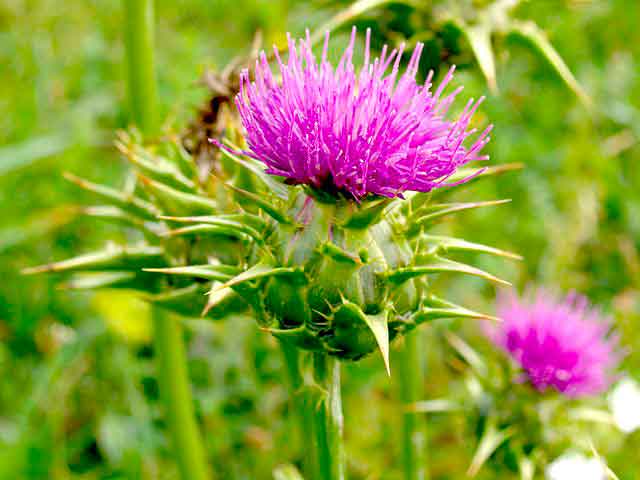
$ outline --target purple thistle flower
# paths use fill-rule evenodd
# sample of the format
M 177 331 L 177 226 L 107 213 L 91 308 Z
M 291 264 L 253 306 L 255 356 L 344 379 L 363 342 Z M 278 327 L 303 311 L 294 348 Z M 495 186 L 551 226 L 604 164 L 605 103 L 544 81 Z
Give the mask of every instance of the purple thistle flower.
M 524 370 L 528 379 L 535 388 L 542 392 L 550 386 L 570 397 L 578 397 L 603 392 L 615 378 L 611 373 L 621 359 L 617 335 L 611 335 L 611 320 L 602 316 L 601 312 L 589 304 L 588 299 L 573 292 L 561 300 L 542 289 L 535 292 L 530 292 L 520 299 L 514 294 L 503 294 L 498 298 L 497 311 L 504 323 L 488 325 L 486 331 L 493 342 L 508 353 Z
M 370 62 L 370 31 L 367 29 L 364 64 L 357 74 L 352 61 L 356 35 L 354 26 L 350 42 L 336 68 L 327 61 L 329 33 L 327 32 L 320 62 L 312 53 L 309 33 L 298 44 L 288 35 L 289 56 L 286 65 L 274 47 L 281 78 L 278 82 L 272 73 L 264 51 L 256 62 L 255 81 L 251 82 L 247 69 L 242 74 L 236 104 L 245 130 L 248 149 L 245 154 L 261 161 L 266 165 L 268 173 L 286 177 L 290 183 L 310 185 L 315 188 L 359 199 L 369 194 L 397 197 L 407 190 L 426 192 L 445 184 L 446 180 L 460 166 L 472 160 L 484 160 L 489 157 L 478 153 L 489 140 L 490 127 L 486 128 L 469 148 L 463 146 L 465 139 L 477 131 L 468 127 L 472 116 L 483 99 L 470 101 L 456 120 L 445 119 L 447 111 L 462 87 L 443 97 L 442 92 L 453 77 L 453 67 L 433 93 L 430 73 L 424 85 L 418 85 L 415 79 L 423 44 L 417 44 L 404 74 L 399 76 L 400 62 L 404 46 L 390 52 L 384 47 L 380 57 Z

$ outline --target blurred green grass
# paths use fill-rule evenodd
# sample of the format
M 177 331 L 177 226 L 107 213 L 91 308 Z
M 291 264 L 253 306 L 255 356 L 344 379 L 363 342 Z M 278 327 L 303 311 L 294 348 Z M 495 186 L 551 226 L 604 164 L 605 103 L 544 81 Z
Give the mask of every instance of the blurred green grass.
M 105 238 L 118 239 L 127 233 L 76 216 L 73 207 L 91 200 L 62 178 L 63 170 L 109 184 L 123 183 L 126 172 L 112 145 L 114 129 L 127 127 L 120 2 L 4 1 L 0 6 L 0 147 L 0 278 L 0 478 L 57 479 L 176 478 L 159 413 L 149 346 L 128 341 L 108 326 L 140 317 L 131 301 L 120 299 L 118 320 L 90 296 L 58 290 L 54 277 L 21 277 L 19 269 L 100 246 Z M 628 350 L 623 370 L 640 380 L 640 335 L 636 326 L 640 317 L 640 175 L 636 164 L 640 158 L 640 33 L 637 28 L 640 6 L 633 0 L 587 1 L 525 1 L 518 14 L 537 20 L 595 102 L 594 113 L 588 112 L 541 59 L 516 40 L 504 40 L 496 60 L 500 95 L 489 97 L 481 109 L 485 120 L 496 124 L 489 150 L 493 163 L 522 162 L 526 169 L 452 193 L 458 199 L 512 198 L 510 204 L 464 215 L 462 220 L 439 229 L 526 255 L 517 266 L 479 256 L 473 262 L 486 270 L 500 272 L 520 287 L 534 281 L 584 292 L 615 316 Z M 275 465 L 293 456 L 283 419 L 287 404 L 277 348 L 248 321 L 236 318 L 231 325 L 190 322 L 191 366 L 200 418 L 205 426 L 210 460 L 222 478 L 269 478 Z M 158 77 L 162 114 L 170 128 L 183 128 L 207 95 L 195 82 L 205 67 L 220 67 L 249 46 L 256 29 L 262 29 L 265 46 L 282 39 L 286 30 L 299 34 L 324 22 L 337 7 L 331 2 L 187 0 L 179 3 L 157 2 Z M 347 434 L 354 478 L 398 478 L 396 447 L 387 448 L 397 436 L 392 389 L 375 357 L 347 368 L 346 396 Z M 431 437 L 434 478 L 460 478 L 475 447 L 465 436 L 461 419 L 434 416 Z M 622 480 L 637 478 L 638 468 L 627 460 L 640 449 L 640 433 L 625 437 L 611 431 L 598 446 Z M 434 328 L 422 333 L 428 347 L 429 395 L 436 399 L 457 386 Z M 474 280 L 441 278 L 436 285 L 471 306 L 490 311 L 493 289 Z M 455 80 L 471 95 L 487 94 L 484 80 L 470 58 Z M 462 323 L 457 327 L 472 341 L 482 344 L 474 324 Z

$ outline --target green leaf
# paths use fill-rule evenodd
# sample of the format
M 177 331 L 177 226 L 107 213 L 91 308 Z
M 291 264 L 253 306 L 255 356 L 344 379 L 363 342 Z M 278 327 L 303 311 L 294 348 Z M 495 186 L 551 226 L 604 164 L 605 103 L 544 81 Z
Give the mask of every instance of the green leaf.
M 82 188 L 89 191 L 101 198 L 123 209 L 123 210 L 148 220 L 156 220 L 157 216 L 159 212 L 154 205 L 134 196 L 103 185 L 96 184 L 76 176 L 70 173 L 66 172 L 63 177 Z
M 103 288 L 111 288 L 132 285 L 137 277 L 135 272 L 116 272 L 100 272 L 82 273 L 75 275 L 67 282 L 61 285 L 62 288 L 82 290 L 87 290 Z
M 242 284 L 256 280 L 272 277 L 281 276 L 294 277 L 300 279 L 304 279 L 304 272 L 300 269 L 296 267 L 275 267 L 264 264 L 258 264 L 220 285 L 214 286 L 210 292 L 214 292 L 229 287 L 236 287 Z
M 394 200 L 387 198 L 381 198 L 369 202 L 360 208 L 356 208 L 355 212 L 343 223 L 344 228 L 355 229 L 362 229 L 367 228 L 373 224 L 377 223 L 384 212 Z
M 460 337 L 449 331 L 445 331 L 444 334 L 445 338 L 449 344 L 467 363 L 481 378 L 487 378 L 488 373 L 488 369 L 486 364 L 480 355 L 467 343 Z
M 161 216 L 158 218 L 177 223 L 196 223 L 191 227 L 202 227 L 213 226 L 230 232 L 226 234 L 235 236 L 238 233 L 246 234 L 258 241 L 262 242 L 265 236 L 264 232 L 268 227 L 267 223 L 261 218 L 256 215 L 248 214 L 238 214 L 234 215 L 204 216 L 181 217 Z M 170 235 L 177 235 L 185 233 L 198 233 L 198 229 L 193 230 L 189 230 L 190 226 L 185 228 L 176 230 L 167 233 Z M 202 233 L 210 232 L 217 233 L 216 229 L 211 229 L 201 228 Z
M 146 266 L 165 266 L 166 262 L 164 258 L 162 248 L 153 246 L 118 246 L 110 243 L 104 250 L 79 256 L 58 262 L 24 269 L 22 274 L 32 274 L 54 272 L 98 271 L 105 270 L 137 271 Z
M 235 267 L 224 265 L 213 265 L 207 264 L 205 265 L 197 265 L 163 268 L 144 268 L 142 271 L 159 273 L 171 275 L 185 276 L 194 278 L 224 282 L 230 280 L 239 270 Z
M 0 175 L 8 174 L 17 169 L 29 166 L 37 161 L 60 153 L 69 147 L 71 143 L 68 137 L 63 134 L 55 134 L 46 136 L 34 137 L 20 143 L 1 147 L 0 150 Z
M 499 321 L 496 317 L 473 311 L 463 307 L 436 297 L 432 295 L 425 299 L 419 310 L 412 314 L 411 321 L 418 325 L 425 322 L 443 318 L 458 318 L 481 319 Z
M 497 94 L 498 90 L 495 65 L 495 57 L 491 42 L 491 28 L 486 22 L 482 22 L 475 25 L 469 26 L 463 23 L 460 27 L 466 36 L 479 65 L 481 70 L 487 81 L 489 88 L 492 93 Z
M 430 223 L 444 216 L 462 211 L 508 203 L 512 200 L 504 199 L 498 200 L 478 202 L 452 203 L 442 203 L 429 205 L 422 207 L 412 215 L 410 219 L 411 225 L 410 231 L 417 231 L 420 227 Z
M 22 218 L 20 223 L 0 229 L 0 255 L 6 251 L 19 246 L 30 241 L 45 236 L 51 232 L 65 225 L 75 218 L 78 212 L 76 207 L 63 206 L 39 212 L 28 218 Z
M 359 256 L 353 254 L 330 242 L 325 242 L 318 247 L 319 253 L 337 262 L 344 263 L 351 265 L 362 265 L 362 262 Z
M 517 260 L 522 260 L 521 256 L 511 252 L 505 251 L 488 246 L 480 244 L 464 241 L 466 240 L 443 236 L 428 235 L 424 234 L 419 238 L 430 244 L 436 245 L 439 250 L 445 253 L 452 251 L 466 251 L 484 253 L 500 256 Z
M 128 143 L 122 135 L 116 145 L 120 152 L 137 168 L 139 172 L 146 176 L 173 188 L 183 191 L 191 193 L 195 192 L 196 186 L 194 182 L 183 175 L 178 167 L 161 156 L 154 155 L 147 150 L 137 145 Z
M 93 206 L 87 207 L 82 211 L 86 215 L 98 219 L 109 221 L 136 228 L 144 232 L 153 236 L 157 236 L 160 232 L 159 228 L 156 230 L 151 229 L 144 220 L 137 216 L 129 213 L 118 207 L 107 205 L 105 206 Z
M 198 225 L 193 225 L 169 231 L 164 234 L 168 237 L 185 236 L 206 236 L 221 237 L 219 236 L 231 237 L 239 239 L 247 239 L 247 234 L 241 229 L 230 226 L 220 226 L 209 224 L 202 224 Z M 256 232 L 254 232 L 253 238 L 261 241 L 260 235 Z
M 524 168 L 524 163 L 508 163 L 510 164 L 497 165 L 489 167 L 473 167 L 461 168 L 457 170 L 452 175 L 447 178 L 447 182 L 453 183 L 475 175 L 472 179 L 494 175 L 497 175 L 517 170 L 520 170 Z M 468 182 L 463 185 L 469 184 Z
M 353 302 L 343 299 L 343 303 L 338 306 L 333 313 L 333 325 L 342 324 L 346 326 L 350 335 L 353 333 L 353 325 L 360 321 L 369 328 L 374 338 L 382 356 L 386 371 L 390 376 L 389 351 L 389 340 L 387 312 L 385 311 L 376 315 L 366 315 L 361 308 Z
M 226 186 L 235 192 L 247 198 L 260 208 L 267 214 L 279 223 L 285 225 L 292 225 L 296 222 L 279 208 L 279 207 L 262 196 L 236 187 L 230 184 L 226 184 Z
M 387 317 L 387 313 L 384 312 L 376 315 L 364 315 L 364 319 L 366 323 L 372 331 L 380 349 L 387 373 L 390 377 L 391 376 L 389 358 L 389 335 Z
M 482 270 L 476 268 L 462 263 L 439 257 L 435 255 L 429 258 L 429 263 L 419 265 L 399 268 L 386 274 L 389 281 L 400 284 L 405 282 L 411 279 L 422 275 L 440 273 L 460 273 L 479 277 L 500 284 L 507 285 L 511 285 L 510 283 Z
M 145 190 L 155 199 L 164 213 L 180 216 L 195 215 L 205 215 L 217 211 L 217 205 L 215 201 L 207 197 L 184 192 L 177 190 L 150 178 L 140 175 L 139 177 Z
M 493 419 L 488 422 L 488 423 L 480 441 L 468 470 L 466 474 L 472 477 L 476 475 L 484 464 L 498 448 L 503 443 L 514 434 L 514 430 L 512 426 L 502 430 L 498 430 Z
M 285 184 L 277 180 L 277 177 L 266 173 L 262 163 L 249 157 L 240 158 L 239 156 L 235 155 L 224 148 L 221 149 L 223 154 L 235 162 L 255 175 L 273 191 L 279 198 L 286 200 L 289 195 L 289 190 Z M 235 150 L 239 150 L 239 148 L 228 141 L 224 141 Z
M 590 109 L 593 108 L 593 101 L 576 79 L 562 58 L 550 42 L 545 33 L 537 24 L 532 21 L 522 21 L 512 20 L 509 24 L 507 28 L 508 33 L 522 38 L 530 43 L 545 59 L 556 71 L 565 83 L 575 94 L 586 107 Z

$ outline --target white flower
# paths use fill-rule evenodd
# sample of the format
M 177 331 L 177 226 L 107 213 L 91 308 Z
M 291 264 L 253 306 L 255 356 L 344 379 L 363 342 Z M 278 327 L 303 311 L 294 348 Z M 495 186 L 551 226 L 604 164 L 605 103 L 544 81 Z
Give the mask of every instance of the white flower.
M 608 399 L 610 407 L 615 423 L 621 431 L 629 434 L 640 427 L 640 385 L 633 379 L 628 377 L 621 380 L 615 387 L 610 394 Z
M 546 469 L 546 480 L 606 480 L 606 471 L 604 466 L 598 458 L 588 458 L 581 453 L 571 452 L 567 452 L 552 462 Z

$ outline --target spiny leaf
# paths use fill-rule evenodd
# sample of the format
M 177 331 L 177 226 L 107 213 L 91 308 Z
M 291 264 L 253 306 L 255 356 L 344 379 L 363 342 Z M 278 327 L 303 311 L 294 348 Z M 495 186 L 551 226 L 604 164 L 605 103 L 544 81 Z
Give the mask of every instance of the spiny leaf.
M 273 203 L 259 195 L 236 187 L 230 184 L 226 184 L 226 186 L 235 192 L 249 199 L 271 217 L 279 223 L 285 225 L 292 225 L 296 222 Z
M 364 315 L 365 321 L 373 333 L 381 352 L 387 373 L 390 377 L 389 348 L 389 337 L 387 317 L 387 313 L 384 312 L 376 315 Z
M 246 213 L 241 214 L 224 215 L 210 216 L 190 216 L 186 217 L 164 216 L 158 218 L 177 223 L 184 223 L 205 224 L 231 228 L 242 232 L 254 237 L 258 240 L 262 239 L 264 235 L 260 233 L 268 228 L 267 222 L 258 216 Z
M 427 274 L 442 273 L 460 273 L 475 276 L 489 280 L 493 282 L 505 285 L 511 285 L 510 283 L 482 270 L 476 268 L 462 263 L 439 257 L 435 255 L 429 258 L 429 263 L 413 266 L 399 268 L 386 274 L 389 281 L 400 284 L 405 282 L 412 278 Z
M 173 188 L 191 193 L 195 192 L 196 187 L 193 181 L 184 176 L 177 166 L 160 156 L 154 156 L 146 150 L 136 145 L 127 145 L 122 138 L 115 144 L 121 153 L 144 175 Z
M 288 197 L 288 189 L 286 185 L 278 181 L 275 176 L 266 173 L 262 163 L 249 157 L 241 158 L 224 148 L 221 148 L 222 153 L 235 162 L 255 175 L 264 183 L 279 197 L 286 200 Z M 240 150 L 228 141 L 226 143 L 236 150 Z
M 522 21 L 512 20 L 508 27 L 508 32 L 524 39 L 534 46 L 557 72 L 565 83 L 578 97 L 586 107 L 590 109 L 594 106 L 590 97 L 584 90 L 572 73 L 562 58 L 550 42 L 545 34 L 535 22 L 531 21 Z
M 480 355 L 467 343 L 460 337 L 449 331 L 445 331 L 444 334 L 446 340 L 451 346 L 468 364 L 480 377 L 485 378 L 487 377 L 488 371 L 486 364 Z
M 155 199 L 165 213 L 181 216 L 209 214 L 216 211 L 217 205 L 215 201 L 207 197 L 184 192 L 180 191 L 142 175 L 138 175 L 145 190 Z
M 361 208 L 357 208 L 355 211 L 343 224 L 344 228 L 357 229 L 364 229 L 377 222 L 385 210 L 394 200 L 387 198 L 381 198 L 370 202 Z
M 184 236 L 208 236 L 221 237 L 219 236 L 231 237 L 239 239 L 247 239 L 248 234 L 244 232 L 247 230 L 246 226 L 242 229 L 227 225 L 200 224 L 198 225 L 192 225 L 173 230 L 166 232 L 165 236 L 169 237 Z M 259 233 L 254 231 L 252 237 L 256 240 L 261 242 L 261 237 Z
M 485 314 L 473 311 L 461 306 L 439 298 L 435 296 L 431 295 L 424 300 L 422 305 L 419 310 L 412 315 L 411 320 L 417 325 L 429 321 L 442 318 L 460 318 L 483 319 L 499 321 L 498 318 Z
M 492 93 L 496 94 L 498 90 L 496 77 L 495 58 L 491 42 L 491 28 L 486 22 L 482 22 L 471 26 L 464 24 L 461 25 L 461 29 L 466 36 L 482 72 L 486 79 L 489 87 Z
M 85 273 L 78 274 L 72 277 L 68 282 L 61 284 L 61 288 L 77 290 L 87 290 L 103 288 L 109 288 L 125 286 L 131 285 L 137 277 L 135 272 L 117 272 L 107 272 Z
M 136 271 L 143 267 L 150 265 L 162 266 L 166 265 L 162 248 L 151 246 L 123 246 L 109 245 L 107 248 L 101 251 L 86 254 L 58 262 L 30 268 L 24 269 L 22 274 L 31 274 L 51 272 L 66 272 L 112 270 Z
M 495 421 L 490 421 L 487 425 L 473 458 L 466 475 L 472 476 L 472 477 L 476 475 L 484 464 L 498 448 L 504 442 L 515 433 L 513 427 L 509 427 L 499 431 L 495 425 Z
M 20 222 L 0 229 L 0 254 L 29 241 L 42 237 L 66 224 L 76 217 L 78 211 L 77 207 L 64 206 L 54 208 L 39 212 L 32 216 L 27 218 L 22 218 Z
M 3 146 L 0 149 L 0 175 L 4 175 L 20 168 L 26 167 L 41 159 L 58 154 L 72 145 L 72 141 L 65 132 L 46 136 L 32 137 L 20 143 Z
M 238 271 L 237 267 L 234 267 L 226 265 L 214 265 L 207 264 L 203 265 L 195 265 L 175 267 L 165 268 L 144 268 L 143 271 L 190 277 L 223 282 L 230 280 Z
M 489 167 L 473 168 L 474 167 L 461 168 L 457 170 L 452 175 L 447 178 L 447 183 L 452 183 L 463 180 L 470 177 L 474 179 L 510 172 L 524 168 L 524 163 L 508 163 L 510 164 L 497 165 Z M 469 184 L 467 183 L 463 184 L 464 185 Z M 446 191 L 445 189 L 440 191 Z
M 416 218 L 410 218 L 411 226 L 411 231 L 417 231 L 421 225 L 422 226 L 444 216 L 466 210 L 498 205 L 509 203 L 511 199 L 505 199 L 499 200 L 477 202 L 453 203 L 442 203 L 430 205 L 420 208 L 412 217 L 418 217 Z
M 511 252 L 505 251 L 484 245 L 470 242 L 452 237 L 429 235 L 424 234 L 419 238 L 430 244 L 437 245 L 438 249 L 443 252 L 456 251 L 465 251 L 485 253 L 509 258 L 517 260 L 522 260 L 521 256 Z
M 385 311 L 376 315 L 366 315 L 359 306 L 343 298 L 342 304 L 337 307 L 333 313 L 334 317 L 334 321 L 348 323 L 355 322 L 359 319 L 370 329 L 376 341 L 382 356 L 386 371 L 390 376 L 389 353 L 389 340 L 387 312 Z
M 362 261 L 358 256 L 346 251 L 340 247 L 331 242 L 326 242 L 321 244 L 319 248 L 319 252 L 324 255 L 332 259 L 337 262 L 346 263 L 352 265 L 362 265 Z
M 128 213 L 118 207 L 106 205 L 107 206 L 96 206 L 86 207 L 83 211 L 84 214 L 94 218 L 97 218 L 122 224 L 136 228 L 146 233 L 156 236 L 160 233 L 159 232 L 151 229 L 144 220 L 137 216 Z
M 298 268 L 292 267 L 275 267 L 264 264 L 258 264 L 220 285 L 218 285 L 212 288 L 211 293 L 228 287 L 235 287 L 244 283 L 260 279 L 278 276 L 284 276 L 300 278 L 304 278 L 304 272 Z
M 159 212 L 154 205 L 134 196 L 103 185 L 96 184 L 76 176 L 70 173 L 66 172 L 63 177 L 82 188 L 91 192 L 126 211 L 139 216 L 148 220 L 155 220 Z

